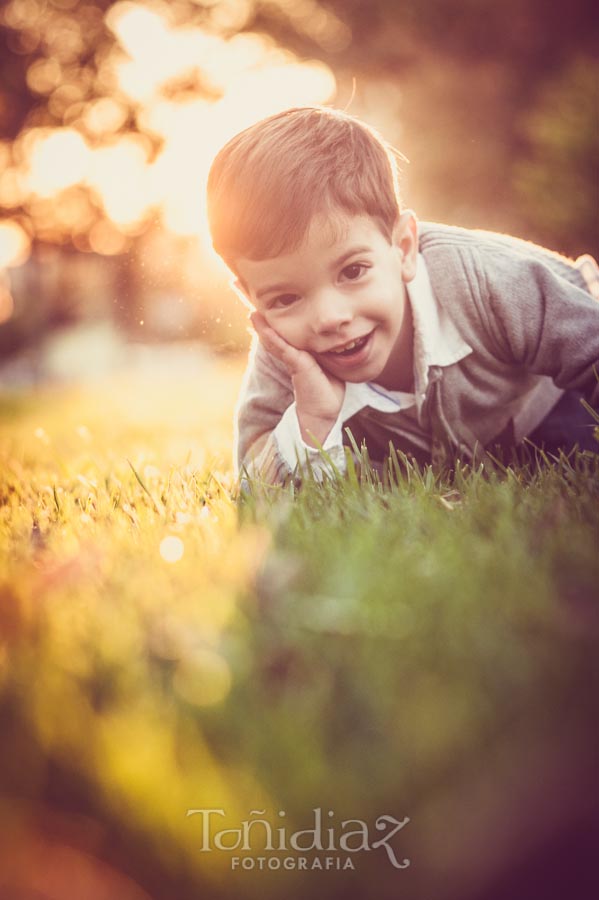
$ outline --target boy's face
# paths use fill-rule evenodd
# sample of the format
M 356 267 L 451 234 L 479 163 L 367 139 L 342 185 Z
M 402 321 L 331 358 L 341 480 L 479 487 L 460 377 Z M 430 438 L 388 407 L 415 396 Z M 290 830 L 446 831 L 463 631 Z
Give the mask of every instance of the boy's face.
M 290 344 L 313 355 L 322 368 L 344 381 L 356 382 L 375 381 L 391 389 L 410 390 L 412 375 L 412 322 L 405 284 L 415 276 L 417 255 L 417 225 L 411 212 L 402 215 L 391 244 L 374 219 L 338 213 L 332 219 L 318 216 L 313 219 L 305 240 L 295 251 L 265 260 L 237 259 L 235 265 L 245 294 L 274 330 Z

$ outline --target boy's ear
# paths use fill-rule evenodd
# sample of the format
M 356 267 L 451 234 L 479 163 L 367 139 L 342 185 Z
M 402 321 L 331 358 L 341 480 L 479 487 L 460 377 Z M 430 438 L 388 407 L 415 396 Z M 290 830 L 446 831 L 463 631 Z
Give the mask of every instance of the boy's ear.
M 403 212 L 400 217 L 394 232 L 394 243 L 400 251 L 402 259 L 402 277 L 405 282 L 411 281 L 415 277 L 419 250 L 418 243 L 418 226 L 416 217 L 413 211 L 408 209 Z

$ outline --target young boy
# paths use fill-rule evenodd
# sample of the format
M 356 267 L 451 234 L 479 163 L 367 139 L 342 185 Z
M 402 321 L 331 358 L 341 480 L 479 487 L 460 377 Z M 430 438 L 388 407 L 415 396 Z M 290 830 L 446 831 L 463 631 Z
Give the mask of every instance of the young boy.
M 288 481 L 308 459 L 318 473 L 328 466 L 317 449 L 320 444 L 343 471 L 349 427 L 358 445 L 365 441 L 371 459 L 382 462 L 389 452 L 389 442 L 419 462 L 438 464 L 458 456 L 474 462 L 486 451 L 509 451 L 527 438 L 551 451 L 575 445 L 597 451 L 592 418 L 579 402 L 582 394 L 594 408 L 599 402 L 599 311 L 597 266 L 589 256 L 576 263 L 527 242 L 501 235 L 418 222 L 410 210 L 401 211 L 394 151 L 376 132 L 350 115 L 329 108 L 293 108 L 255 124 L 232 139 L 216 156 L 208 180 L 208 212 L 214 247 L 235 275 L 235 286 L 253 310 L 251 319 L 259 340 L 254 342 L 237 410 L 236 451 L 238 467 L 274 484 Z

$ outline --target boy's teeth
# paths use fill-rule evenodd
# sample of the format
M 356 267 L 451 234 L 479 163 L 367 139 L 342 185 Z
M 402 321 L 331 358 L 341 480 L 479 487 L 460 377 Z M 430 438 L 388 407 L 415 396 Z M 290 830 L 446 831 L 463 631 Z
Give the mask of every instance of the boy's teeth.
M 352 349 L 359 344 L 362 339 L 357 339 L 346 345 L 342 348 L 337 350 L 333 350 L 332 352 L 337 353 L 343 353 L 348 351 Z

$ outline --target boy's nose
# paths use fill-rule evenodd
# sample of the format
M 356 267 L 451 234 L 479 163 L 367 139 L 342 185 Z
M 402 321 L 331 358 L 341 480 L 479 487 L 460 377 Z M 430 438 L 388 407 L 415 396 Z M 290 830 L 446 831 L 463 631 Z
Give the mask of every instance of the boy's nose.
M 335 332 L 345 325 L 350 323 L 353 317 L 353 311 L 350 299 L 341 293 L 332 291 L 325 291 L 315 298 L 312 310 L 312 318 L 314 330 L 319 333 Z

